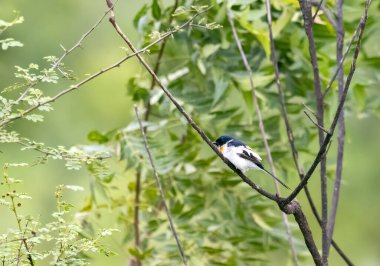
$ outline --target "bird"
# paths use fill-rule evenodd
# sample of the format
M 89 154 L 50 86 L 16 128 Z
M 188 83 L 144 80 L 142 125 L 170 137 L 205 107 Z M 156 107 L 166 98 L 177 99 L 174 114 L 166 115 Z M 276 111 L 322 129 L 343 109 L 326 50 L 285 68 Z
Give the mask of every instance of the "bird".
M 262 160 L 260 156 L 251 148 L 241 141 L 230 136 L 222 135 L 216 139 L 213 143 L 223 155 L 226 158 L 238 169 L 242 172 L 245 172 L 251 169 L 257 170 L 261 170 L 263 171 L 272 177 L 278 182 L 286 188 L 290 189 L 288 186 L 271 173 L 264 168 L 261 162 Z

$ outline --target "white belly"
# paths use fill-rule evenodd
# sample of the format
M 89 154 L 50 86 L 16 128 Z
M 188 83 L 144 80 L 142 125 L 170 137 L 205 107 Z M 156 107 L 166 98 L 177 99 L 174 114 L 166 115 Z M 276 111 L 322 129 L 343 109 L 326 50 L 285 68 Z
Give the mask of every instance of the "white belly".
M 257 165 L 250 161 L 240 157 L 238 154 L 243 152 L 242 151 L 242 147 L 226 147 L 223 151 L 223 155 L 232 163 L 236 166 L 235 167 L 244 172 L 251 169 L 261 170 Z M 258 158 L 261 162 L 261 159 L 257 154 L 253 152 Z

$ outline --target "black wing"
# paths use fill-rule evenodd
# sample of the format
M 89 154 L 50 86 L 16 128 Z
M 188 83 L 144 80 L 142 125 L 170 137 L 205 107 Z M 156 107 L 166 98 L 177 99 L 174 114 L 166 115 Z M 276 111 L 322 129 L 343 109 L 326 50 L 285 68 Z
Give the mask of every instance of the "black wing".
M 271 173 L 265 169 L 257 157 L 256 157 L 251 153 L 245 150 L 243 150 L 243 153 L 239 153 L 238 155 L 242 158 L 246 159 L 252 162 L 256 165 L 262 170 L 271 176 L 282 185 L 286 188 L 289 189 L 290 189 L 287 185 L 280 180 Z
M 238 155 L 242 158 L 243 158 L 252 162 L 256 165 L 261 169 L 265 169 L 264 168 L 261 163 L 259 159 L 251 153 L 246 150 L 243 150 L 243 153 L 238 153 Z

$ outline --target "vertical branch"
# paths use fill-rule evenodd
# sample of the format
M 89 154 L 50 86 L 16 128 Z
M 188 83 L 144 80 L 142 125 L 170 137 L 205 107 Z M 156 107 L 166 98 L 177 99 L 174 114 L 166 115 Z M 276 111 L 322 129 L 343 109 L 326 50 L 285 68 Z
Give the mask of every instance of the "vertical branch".
M 149 158 L 150 163 L 152 167 L 153 172 L 156 182 L 156 184 L 159 190 L 160 196 L 165 208 L 166 213 L 168 217 L 170 228 L 176 241 L 177 245 L 179 251 L 184 265 L 187 266 L 187 262 L 186 259 L 181 243 L 177 234 L 175 228 L 171 213 L 166 201 L 165 198 L 161 183 L 157 172 L 153 158 L 148 145 L 146 136 L 145 131 L 140 118 L 139 115 L 137 107 L 135 105 L 135 111 L 136 117 L 138 121 L 144 141 L 145 148 Z
M 275 79 L 281 107 L 281 110 L 285 125 L 287 133 L 288 140 L 292 153 L 293 160 L 298 174 L 301 181 L 304 177 L 304 170 L 299 162 L 298 156 L 298 152 L 295 145 L 293 131 L 290 124 L 286 108 L 285 99 L 280 80 L 280 76 L 276 51 L 273 34 L 272 27 L 271 5 L 270 0 L 267 0 L 266 3 L 267 17 L 269 34 L 271 53 L 271 59 L 273 64 L 275 75 Z M 311 194 L 307 186 L 305 186 L 304 189 L 306 196 L 312 211 L 320 227 L 322 223 L 320 216 L 312 198 Z M 331 242 L 333 246 L 337 252 L 343 259 L 348 265 L 354 265 L 345 254 L 339 247 L 337 243 L 331 238 Z M 330 18 L 331 23 L 333 24 L 334 28 L 336 28 L 336 24 L 334 20 Z M 340 67 L 343 62 L 344 58 L 343 56 L 339 62 L 340 64 Z M 323 9 L 322 1 L 318 6 L 319 6 Z M 349 46 L 351 46 L 352 40 Z
M 372 0 L 367 0 L 365 8 L 364 13 L 361 18 L 359 24 L 359 32 L 354 54 L 353 57 L 349 72 L 345 81 L 343 94 L 340 98 L 338 106 L 335 112 L 334 117 L 327 134 L 322 146 L 319 151 L 315 159 L 309 169 L 306 173 L 305 176 L 299 184 L 288 197 L 284 200 L 280 199 L 280 205 L 285 205 L 291 202 L 300 192 L 306 185 L 308 181 L 326 152 L 338 122 L 339 117 L 343 109 L 348 91 L 353 77 L 356 69 L 356 63 L 359 55 L 361 44 L 362 39 L 368 18 L 368 11 Z
M 316 51 L 314 39 L 313 28 L 313 20 L 311 10 L 311 0 L 299 0 L 300 5 L 304 19 L 304 24 L 305 30 L 309 43 L 309 51 L 311 64 L 313 69 L 314 81 L 314 89 L 316 98 L 317 114 L 317 122 L 319 126 L 324 127 L 324 101 L 322 92 L 318 66 L 317 56 Z M 327 234 L 327 220 L 328 216 L 327 193 L 326 163 L 326 157 L 323 153 L 320 163 L 321 186 L 322 224 L 322 256 L 324 264 L 327 265 L 328 263 L 327 251 L 328 247 Z M 318 128 L 319 142 L 319 146 L 322 147 L 325 138 L 323 129 Z
M 229 23 L 230 23 L 234 38 L 242 59 L 246 68 L 247 72 L 249 73 L 249 77 L 251 88 L 252 96 L 256 113 L 259 121 L 259 126 L 262 138 L 266 151 L 269 164 L 272 172 L 276 177 L 276 173 L 270 148 L 268 143 L 267 136 L 264 125 L 260 108 L 258 104 L 253 78 L 253 74 L 252 71 L 242 47 L 241 43 L 237 34 L 233 19 L 232 18 L 231 10 L 227 7 L 228 8 L 227 12 Z M 293 261 L 294 265 L 298 266 L 297 252 L 295 247 L 291 233 L 289 222 L 286 214 L 283 211 L 282 216 L 285 226 L 289 244 L 291 249 Z M 274 180 L 277 195 L 280 195 L 279 184 Z
M 338 133 L 337 137 L 338 143 L 337 152 L 336 175 L 335 179 L 334 186 L 331 209 L 328 224 L 328 241 L 327 256 L 329 252 L 329 248 L 333 234 L 335 223 L 338 204 L 339 198 L 340 187 L 342 175 L 343 165 L 344 148 L 345 140 L 345 129 L 344 110 L 342 110 L 338 120 Z M 343 0 L 336 0 L 337 13 L 336 48 L 336 60 L 338 64 L 343 58 L 344 33 L 343 16 Z M 341 69 L 338 74 L 339 99 L 341 98 L 344 92 L 344 73 Z

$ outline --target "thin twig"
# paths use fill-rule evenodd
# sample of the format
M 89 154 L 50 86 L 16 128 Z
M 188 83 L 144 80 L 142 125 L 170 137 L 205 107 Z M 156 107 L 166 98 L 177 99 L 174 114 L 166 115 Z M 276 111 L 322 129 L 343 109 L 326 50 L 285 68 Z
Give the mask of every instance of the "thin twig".
M 328 245 L 327 254 L 329 254 L 329 249 L 333 235 L 336 218 L 341 182 L 343 167 L 344 148 L 345 142 L 345 127 L 344 110 L 342 110 L 338 121 L 337 146 L 338 144 L 337 151 L 336 174 L 335 178 L 331 209 L 329 218 L 328 223 Z M 336 61 L 339 62 L 343 59 L 344 33 L 343 16 L 343 0 L 336 0 L 337 16 L 336 53 Z M 344 74 L 343 70 L 340 70 L 338 76 L 339 98 L 341 98 L 343 94 L 344 90 Z
M 336 30 L 337 26 L 336 25 L 336 21 L 334 19 L 323 4 L 322 5 L 323 0 L 321 2 L 313 1 L 312 0 L 312 5 L 315 6 L 316 6 L 321 9 L 326 16 L 329 21 L 335 30 Z M 316 11 L 315 16 L 314 14 L 313 21 L 314 21 L 318 11 Z
M 242 59 L 249 76 L 250 83 L 253 101 L 256 113 L 258 118 L 261 135 L 265 148 L 267 154 L 268 160 L 272 172 L 276 177 L 276 172 L 270 148 L 268 143 L 267 136 L 264 125 L 260 108 L 258 104 L 255 87 L 254 84 L 253 75 L 252 71 L 242 47 L 241 43 L 237 34 L 232 16 L 231 11 L 227 6 L 227 14 L 228 18 L 236 44 L 239 50 Z M 297 253 L 291 233 L 290 227 L 287 215 L 284 213 L 282 213 L 283 222 L 284 222 L 289 244 L 291 249 L 294 265 L 299 265 L 297 257 Z M 276 189 L 276 193 L 280 196 L 280 190 L 277 182 L 274 179 L 274 184 Z M 270 5 L 269 0 L 267 0 L 267 5 Z
M 316 16 L 317 18 L 318 13 L 321 8 L 323 4 L 323 1 L 325 0 L 320 0 L 319 4 L 317 4 L 317 9 L 315 13 L 312 18 L 312 23 L 314 23 Z
M 314 79 L 314 91 L 316 99 L 317 119 L 317 123 L 320 127 L 324 128 L 324 100 L 321 88 L 321 83 L 316 50 L 314 38 L 313 27 L 313 19 L 311 9 L 311 4 L 310 0 L 299 0 L 299 4 L 301 8 L 304 20 L 304 26 L 306 35 L 308 39 L 309 45 L 310 62 L 312 66 Z M 322 257 L 324 264 L 327 264 L 326 250 L 328 245 L 327 244 L 327 220 L 328 216 L 327 191 L 326 160 L 325 155 L 321 157 L 320 168 L 321 191 L 322 221 Z M 319 128 L 318 132 L 319 142 L 319 146 L 321 147 L 325 138 L 323 130 Z M 321 4 L 324 2 L 321 0 Z M 316 13 L 317 14 L 319 7 Z
M 136 172 L 136 182 L 135 193 L 135 199 L 134 216 L 135 238 L 135 245 L 138 246 L 140 245 L 139 218 L 139 204 L 140 200 L 139 197 L 141 190 L 141 167 L 139 167 Z M 156 64 L 154 70 L 157 74 L 159 69 L 162 56 L 168 39 L 164 39 L 161 44 L 161 46 L 156 60 Z M 149 97 L 145 104 L 146 110 L 144 120 L 148 122 L 150 114 L 151 110 L 151 107 Z M 174 7 L 173 5 L 172 14 L 176 11 L 178 4 L 178 0 L 175 0 Z M 150 91 L 154 89 L 155 80 L 152 78 L 150 89 Z M 169 16 L 169 20 L 168 24 L 170 25 L 173 19 L 173 16 Z M 141 265 L 141 261 L 136 257 L 136 263 Z M 144 127 L 144 133 L 146 133 L 147 127 Z
M 138 111 L 137 106 L 134 107 L 135 111 L 136 117 L 137 118 L 144 141 L 144 145 L 149 158 L 150 163 L 152 168 L 156 183 L 157 187 L 158 187 L 161 199 L 164 205 L 169 222 L 171 230 L 176 241 L 178 249 L 182 259 L 182 261 L 185 266 L 187 265 L 187 261 L 180 241 L 176 231 L 171 213 L 167 203 L 165 197 L 162 187 L 161 182 L 158 175 L 153 158 L 149 148 L 144 128 L 141 121 Z
M 75 90 L 98 76 L 103 74 L 108 71 L 118 67 L 123 63 L 129 59 L 142 53 L 148 52 L 149 48 L 166 39 L 170 37 L 170 36 L 186 27 L 198 16 L 207 11 L 203 11 L 196 14 L 186 22 L 180 26 L 164 34 L 159 38 L 155 41 L 150 44 L 139 50 L 135 50 L 134 52 L 127 55 L 118 61 L 106 68 L 102 69 L 76 84 L 72 85 L 68 88 L 64 90 L 52 97 L 44 101 L 42 101 L 26 110 L 22 111 L 22 113 L 6 119 L 0 122 L 0 128 L 8 124 L 13 121 L 21 118 L 27 114 L 37 109 L 42 106 L 55 101 L 59 98 L 70 92 Z
M 314 121 L 306 111 L 304 111 L 305 114 L 314 125 L 321 130 L 322 130 L 327 134 L 329 133 L 326 129 L 322 127 Z
M 60 58 L 56 61 L 55 62 L 49 70 L 53 70 L 57 68 L 63 59 L 69 54 L 77 48 L 80 47 L 84 39 L 90 35 L 98 26 L 104 19 L 110 11 L 111 11 L 118 1 L 119 0 L 116 0 L 113 5 L 106 10 L 103 15 L 87 32 L 83 34 L 80 38 L 71 48 L 67 50 L 62 47 L 64 50 L 64 52 Z
M 332 78 L 323 93 L 323 97 L 325 97 L 339 73 L 343 66 L 343 64 L 350 50 L 353 43 L 357 36 L 359 30 L 360 24 L 361 23 L 359 23 L 353 34 L 353 35 L 343 57 L 340 60 L 337 68 Z
M 329 130 L 329 134 L 327 134 L 321 147 L 314 161 L 303 179 L 300 183 L 294 190 L 281 204 L 285 205 L 291 202 L 299 193 L 306 185 L 311 176 L 315 170 L 326 150 L 329 144 L 335 130 L 337 123 L 345 102 L 346 98 L 356 67 L 356 63 L 360 50 L 361 42 L 366 25 L 368 17 L 368 11 L 371 1 L 367 0 L 365 10 L 363 15 L 360 20 L 359 35 L 349 73 L 346 80 L 343 93 L 340 98 L 339 103 Z

